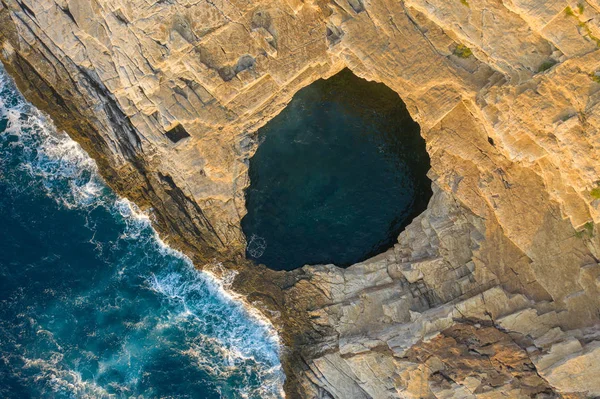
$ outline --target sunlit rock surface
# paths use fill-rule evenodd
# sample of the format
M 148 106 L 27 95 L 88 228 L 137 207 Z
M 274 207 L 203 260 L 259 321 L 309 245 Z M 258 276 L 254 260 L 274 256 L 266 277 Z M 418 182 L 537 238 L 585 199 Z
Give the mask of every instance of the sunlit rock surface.
M 600 67 L 598 1 L 495 1 L 483 0 L 336 1 L 224 2 L 113 0 L 2 0 L 0 7 L 1 57 L 25 95 L 46 111 L 98 161 L 101 172 L 117 191 L 154 212 L 156 227 L 167 240 L 191 255 L 199 268 L 212 259 L 234 259 L 225 264 L 239 272 L 233 286 L 274 320 L 290 350 L 285 353 L 288 396 L 351 398 L 424 397 L 528 397 L 532 394 L 583 398 L 600 395 L 594 371 L 598 369 L 599 274 L 598 205 Z M 430 156 L 434 195 L 427 210 L 400 235 L 397 246 L 383 254 L 344 270 L 331 266 L 309 267 L 288 274 L 271 272 L 241 260 L 246 245 L 239 224 L 246 211 L 243 193 L 248 183 L 247 164 L 256 147 L 256 131 L 276 115 L 299 89 L 320 78 L 331 76 L 345 67 L 364 78 L 382 82 L 398 93 L 421 128 Z M 492 338 L 484 354 L 515 369 L 499 372 L 497 362 L 482 368 L 478 358 L 444 365 L 450 349 L 479 351 L 481 335 Z M 453 338 L 460 326 L 474 341 Z M 491 383 L 486 372 L 502 375 Z M 433 349 L 431 360 L 420 354 Z

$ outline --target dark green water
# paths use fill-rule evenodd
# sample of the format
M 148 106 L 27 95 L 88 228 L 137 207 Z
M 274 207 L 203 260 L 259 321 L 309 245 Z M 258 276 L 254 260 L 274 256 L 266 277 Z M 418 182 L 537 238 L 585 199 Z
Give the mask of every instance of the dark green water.
M 397 236 L 410 221 L 425 209 L 431 196 L 430 180 L 425 176 L 431 164 L 418 125 L 411 118 L 399 96 L 386 86 L 360 79 L 346 69 L 328 80 L 320 80 L 301 90 L 283 111 L 258 132 L 259 147 L 250 161 L 249 173 L 251 183 L 246 192 L 247 215 L 241 222 L 248 241 L 247 256 L 276 270 L 291 270 L 307 264 L 333 263 L 339 266 L 346 266 L 366 259 L 390 248 L 397 240 Z

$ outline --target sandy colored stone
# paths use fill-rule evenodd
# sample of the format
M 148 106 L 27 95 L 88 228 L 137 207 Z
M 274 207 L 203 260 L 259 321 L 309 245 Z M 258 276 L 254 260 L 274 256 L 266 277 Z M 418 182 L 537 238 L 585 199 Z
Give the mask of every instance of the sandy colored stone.
M 599 3 L 566 1 L 416 0 L 284 0 L 276 1 L 0 0 L 0 57 L 26 97 L 46 112 L 95 158 L 105 179 L 116 191 L 152 211 L 155 227 L 167 242 L 191 256 L 198 267 L 237 272 L 232 287 L 265 312 L 279 329 L 287 347 L 283 356 L 288 397 L 349 398 L 406 398 L 589 397 L 599 395 L 597 386 L 600 304 L 599 201 L 590 194 L 600 179 L 600 98 Z M 271 271 L 243 260 L 245 240 L 239 224 L 246 212 L 243 189 L 248 186 L 247 163 L 257 147 L 256 131 L 282 110 L 299 89 L 346 68 L 367 79 L 385 83 L 402 97 L 428 145 L 434 194 L 427 209 L 400 236 L 394 249 L 344 270 L 332 265 L 308 266 L 290 273 Z M 173 144 L 165 132 L 181 125 L 190 136 Z M 470 340 L 488 340 L 491 352 L 472 354 L 485 347 Z M 456 54 L 459 44 L 472 50 L 465 59 Z

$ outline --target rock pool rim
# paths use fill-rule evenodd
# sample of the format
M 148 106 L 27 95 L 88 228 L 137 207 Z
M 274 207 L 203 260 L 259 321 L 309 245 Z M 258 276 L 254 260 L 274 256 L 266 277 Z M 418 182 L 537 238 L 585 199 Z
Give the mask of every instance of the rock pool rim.
M 399 234 L 420 214 L 426 209 L 432 195 L 431 182 L 427 175 L 430 168 L 430 158 L 418 124 L 413 120 L 399 94 L 384 84 L 367 80 L 357 76 L 347 67 L 328 78 L 320 78 L 296 92 L 286 108 L 255 132 L 256 150 L 250 159 L 248 172 L 249 184 L 244 190 L 247 213 L 240 222 L 246 241 L 245 255 L 250 260 L 277 271 L 298 269 L 306 265 L 332 264 L 344 268 L 362 262 L 387 251 L 397 243 Z M 286 223 L 279 223 L 279 234 L 267 228 L 260 230 L 255 227 L 262 223 L 254 208 L 263 208 L 262 220 L 272 220 L 282 216 L 279 208 L 270 204 L 281 204 L 289 202 L 289 194 L 269 198 L 268 191 L 281 191 L 281 186 L 293 187 L 288 191 L 306 196 L 306 191 L 310 192 L 311 180 L 297 182 L 296 175 L 304 174 L 305 178 L 318 180 L 332 171 L 320 168 L 311 171 L 312 163 L 293 165 L 301 156 L 292 147 L 305 146 L 310 149 L 314 126 L 319 132 L 316 137 L 319 144 L 312 149 L 323 147 L 332 150 L 315 159 L 315 164 L 326 158 L 336 159 L 342 165 L 345 158 L 354 158 L 357 166 L 351 163 L 349 168 L 370 169 L 373 173 L 367 177 L 364 188 L 360 188 L 360 177 L 344 187 L 331 190 L 355 194 L 365 192 L 372 196 L 368 186 L 373 181 L 389 182 L 390 174 L 397 180 L 384 190 L 385 194 L 379 198 L 366 199 L 358 209 L 353 195 L 348 203 L 327 198 L 322 203 L 311 197 L 311 207 L 327 208 L 326 201 L 345 211 L 338 215 L 343 219 L 352 218 L 353 210 L 364 215 L 357 230 L 348 230 L 345 234 L 349 237 L 357 233 L 368 241 L 366 246 L 360 241 L 347 243 L 346 236 L 332 242 L 341 251 L 315 257 L 313 247 L 302 248 L 302 257 L 309 253 L 306 259 L 291 261 L 272 260 L 299 249 L 294 245 L 289 247 L 290 251 L 280 250 L 280 255 L 261 256 L 269 250 L 269 243 L 281 246 L 280 238 L 299 226 L 287 224 L 291 228 L 280 230 Z M 297 235 L 298 241 L 303 241 L 308 235 L 318 235 L 317 228 L 323 229 L 323 219 L 314 218 L 309 229 L 301 225 L 307 235 Z M 287 169 L 293 172 L 289 175 L 283 174 L 273 180 L 271 170 Z M 267 155 L 280 155 L 279 164 L 260 153 L 268 146 Z M 379 153 L 375 169 L 367 149 Z M 342 143 L 344 151 L 336 153 L 337 149 L 330 145 Z M 306 208 L 292 206 L 295 214 L 301 214 Z M 368 224 L 379 223 L 375 230 L 369 232 Z M 330 230 L 326 229 L 325 241 L 332 238 Z M 378 207 L 379 211 L 369 215 L 370 209 Z M 259 196 L 267 197 L 267 201 L 256 200 Z M 271 163 L 271 168 L 257 165 Z M 328 221 L 340 224 L 334 217 Z M 300 150 L 312 155 L 312 150 Z

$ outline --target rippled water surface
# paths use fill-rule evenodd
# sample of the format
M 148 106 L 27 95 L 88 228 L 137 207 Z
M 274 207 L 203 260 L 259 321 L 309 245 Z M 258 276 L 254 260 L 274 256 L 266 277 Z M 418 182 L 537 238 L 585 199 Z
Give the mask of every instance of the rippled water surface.
M 119 198 L 107 188 L 97 174 L 95 165 L 79 146 L 63 134 L 57 134 L 46 120 L 22 99 L 0 69 L 0 398 L 279 398 L 284 377 L 278 359 L 278 341 L 269 326 L 255 318 L 227 294 L 220 282 L 195 270 L 187 259 L 162 244 L 150 226 L 147 217 L 136 212 L 129 202 Z
M 251 185 L 246 192 L 247 215 L 241 223 L 248 241 L 247 253 L 249 257 L 274 269 L 293 269 L 308 264 L 333 263 L 343 267 L 363 260 L 389 249 L 396 241 L 401 230 L 425 209 L 431 196 L 431 182 L 427 177 L 429 158 L 417 124 L 411 118 L 403 102 L 395 92 L 383 85 L 358 78 L 347 69 L 326 80 L 319 80 L 298 92 L 284 110 L 258 132 L 260 146 L 250 161 L 249 172 Z

